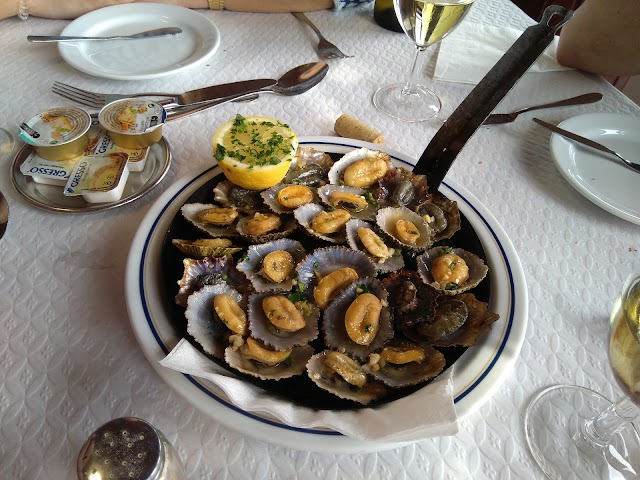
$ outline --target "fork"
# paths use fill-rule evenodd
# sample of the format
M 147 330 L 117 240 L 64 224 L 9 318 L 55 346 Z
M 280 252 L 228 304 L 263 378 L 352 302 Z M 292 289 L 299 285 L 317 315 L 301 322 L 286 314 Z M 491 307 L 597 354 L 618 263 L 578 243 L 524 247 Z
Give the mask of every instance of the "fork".
M 169 97 L 161 102 L 163 104 L 169 104 L 169 103 L 181 105 L 185 104 L 181 94 L 166 93 L 158 92 L 131 94 L 110 94 L 93 92 L 74 87 L 61 82 L 55 81 L 52 88 L 53 92 L 66 98 L 93 108 L 99 109 L 111 102 L 122 99 L 136 97 Z
M 325 38 L 320 31 L 311 21 L 307 16 L 300 12 L 292 12 L 292 15 L 313 29 L 319 39 L 319 43 L 317 49 L 316 48 L 319 57 L 325 59 L 348 58 L 352 58 L 353 56 L 343 53 L 337 46 L 325 39 Z

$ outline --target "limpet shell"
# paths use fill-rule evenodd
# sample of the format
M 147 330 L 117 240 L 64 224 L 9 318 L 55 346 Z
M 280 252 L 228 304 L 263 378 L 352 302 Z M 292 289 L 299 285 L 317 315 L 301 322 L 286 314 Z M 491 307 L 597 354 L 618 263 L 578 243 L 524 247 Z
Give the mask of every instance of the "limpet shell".
M 369 201 L 372 200 L 371 194 L 366 190 L 362 188 L 352 187 L 341 185 L 328 184 L 318 189 L 318 195 L 324 204 L 337 208 L 342 208 L 346 210 L 351 214 L 352 218 L 371 220 L 375 219 L 378 208 Z M 334 192 L 342 193 L 362 197 L 364 208 L 355 208 L 350 205 L 342 203 L 337 204 L 333 202 L 331 197 Z
M 227 179 L 218 183 L 213 190 L 214 196 L 214 200 L 224 206 L 230 207 L 232 206 L 245 213 L 251 214 L 257 211 L 268 211 L 264 204 L 259 191 L 246 189 L 234 184 Z
M 312 227 L 313 218 L 325 210 L 323 206 L 318 204 L 306 204 L 294 210 L 294 216 L 299 225 L 301 225 L 308 234 L 315 237 L 330 243 L 340 244 L 345 242 L 346 238 L 345 228 L 343 228 L 334 233 L 326 234 L 315 231 Z
M 432 246 L 433 240 L 433 233 L 431 229 L 422 217 L 406 207 L 386 207 L 378 211 L 376 218 L 377 226 L 398 245 L 409 250 L 418 251 L 424 250 Z M 402 241 L 398 238 L 395 227 L 397 221 L 406 220 L 412 222 L 419 234 L 418 238 L 415 245 L 410 244 Z
M 275 291 L 288 291 L 292 289 L 296 281 L 296 277 L 295 266 L 304 258 L 305 254 L 304 248 L 300 242 L 288 238 L 284 238 L 261 244 L 249 246 L 245 255 L 237 265 L 237 269 L 244 274 L 251 283 L 256 292 Z M 293 259 L 293 263 L 290 274 L 288 279 L 279 283 L 274 283 L 260 273 L 262 262 L 268 254 L 277 251 L 285 251 L 289 253 Z
M 236 289 L 243 294 L 249 293 L 251 287 L 245 276 L 236 269 L 235 262 L 231 254 L 219 257 L 207 257 L 199 260 L 187 258 L 183 259 L 184 270 L 182 278 L 177 282 L 180 288 L 175 298 L 176 304 L 183 307 L 187 307 L 187 298 L 194 292 L 206 285 L 211 285 L 221 283 L 231 285 Z
M 246 313 L 246 298 L 226 283 L 206 286 L 189 296 L 185 313 L 187 321 L 187 332 L 201 345 L 205 352 L 219 359 L 223 358 L 225 349 L 228 344 L 228 337 L 233 334 L 220 319 L 216 318 L 213 303 L 215 297 L 222 294 L 226 294 L 232 297 Z
M 323 314 L 322 328 L 326 345 L 333 350 L 344 352 L 355 358 L 364 361 L 372 353 L 381 347 L 394 336 L 391 313 L 387 301 L 388 294 L 379 280 L 371 277 L 366 277 L 358 279 L 340 293 L 329 305 Z M 383 307 L 380 314 L 378 331 L 374 339 L 367 345 L 360 345 L 351 340 L 345 326 L 345 314 L 352 303 L 363 290 L 376 296 L 381 302 Z
M 327 174 L 333 164 L 333 159 L 327 153 L 319 151 L 311 147 L 298 147 L 291 166 L 282 183 L 303 185 L 315 187 L 319 187 L 326 184 Z
M 415 208 L 416 213 L 424 217 L 428 215 L 432 220 L 428 222 L 434 231 L 434 242 L 451 238 L 461 227 L 461 220 L 457 202 L 449 199 L 437 191 L 428 201 L 422 203 Z
M 260 234 L 248 234 L 245 229 L 247 224 L 255 217 L 253 216 L 244 216 L 238 220 L 237 225 L 236 232 L 242 236 L 247 241 L 254 244 L 267 242 L 288 236 L 297 228 L 297 222 L 290 216 L 279 216 L 281 223 L 276 229 Z M 272 213 L 266 213 L 264 215 L 275 215 Z M 259 211 L 256 215 L 262 215 Z
M 476 255 L 460 248 L 442 247 L 433 247 L 417 257 L 418 272 L 424 283 L 439 292 L 448 295 L 457 295 L 467 291 L 477 286 L 485 277 L 488 271 L 488 268 L 482 259 Z M 434 260 L 438 257 L 447 253 L 452 253 L 462 258 L 465 262 L 469 270 L 469 278 L 462 284 L 456 286 L 449 283 L 441 282 L 437 282 L 434 278 L 431 272 L 431 267 Z
M 242 247 L 237 247 L 230 244 L 226 246 L 216 245 L 208 245 L 204 244 L 202 245 L 194 244 L 199 240 L 172 239 L 172 244 L 184 254 L 192 258 L 196 258 L 201 259 L 207 257 L 215 257 L 234 254 L 242 250 Z M 211 240 L 218 240 L 217 239 L 210 239 Z M 204 240 L 209 240 L 207 239 L 201 239 Z
M 328 368 L 325 363 L 326 358 L 330 351 L 329 349 L 312 356 L 307 363 L 306 367 L 309 378 L 320 388 L 329 392 L 341 398 L 351 400 L 359 403 L 365 405 L 372 401 L 380 398 L 386 394 L 388 390 L 382 383 L 371 378 L 367 378 L 367 382 L 362 388 L 356 388 L 352 385 L 344 380 L 340 375 Z
M 374 264 L 379 273 L 386 273 L 396 271 L 404 267 L 404 260 L 401 249 L 395 246 L 387 245 L 392 253 L 388 258 L 383 258 L 372 255 L 363 244 L 359 237 L 358 232 L 358 228 L 369 228 L 379 235 L 374 225 L 359 219 L 353 219 L 348 222 L 346 227 L 347 241 L 350 247 L 355 250 L 363 252 Z
M 391 158 L 388 154 L 375 150 L 371 150 L 367 148 L 360 148 L 352 151 L 344 155 L 341 159 L 334 163 L 330 170 L 329 169 L 328 178 L 330 183 L 336 185 L 344 185 L 344 174 L 347 169 L 358 161 L 367 159 L 374 160 L 383 160 L 386 164 L 387 172 L 395 168 L 392 163 Z M 373 179 L 370 185 L 374 185 L 383 176 Z
M 340 246 L 330 246 L 316 249 L 301 261 L 296 268 L 298 285 L 304 291 L 308 292 L 313 299 L 313 291 L 320 280 L 329 274 L 337 270 L 344 268 L 351 268 L 357 272 L 359 278 L 376 276 L 376 267 L 364 253 Z
M 293 346 L 297 346 L 306 344 L 317 338 L 319 333 L 318 322 L 320 315 L 320 310 L 314 305 L 309 302 L 304 302 L 302 315 L 305 321 L 305 327 L 294 332 L 288 332 L 278 329 L 270 322 L 263 309 L 262 302 L 266 297 L 280 294 L 273 292 L 254 293 L 249 297 L 248 306 L 248 310 L 249 326 L 252 336 L 261 340 L 266 344 L 271 346 L 277 350 L 285 350 Z
M 190 204 L 184 204 L 181 208 L 181 213 L 186 220 L 200 230 L 206 233 L 212 237 L 233 237 L 238 235 L 235 229 L 235 222 L 224 226 L 219 226 L 202 222 L 197 216 L 200 211 L 210 208 L 220 207 L 220 205 L 197 203 L 192 203 Z
M 468 315 L 466 322 L 457 330 L 450 335 L 443 338 L 433 343 L 434 346 L 448 347 L 457 346 L 471 347 L 476 345 L 479 338 L 490 331 L 493 323 L 499 319 L 499 315 L 493 312 L 488 309 L 488 304 L 479 300 L 471 293 L 466 293 L 453 297 L 464 302 L 467 307 Z
M 273 366 L 266 365 L 243 357 L 239 350 L 235 350 L 228 346 L 224 352 L 224 358 L 228 365 L 241 372 L 264 380 L 280 380 L 302 374 L 305 370 L 307 362 L 312 356 L 314 351 L 312 347 L 308 345 L 294 347 L 290 357 L 291 361 L 282 362 Z
M 268 206 L 271 211 L 280 214 L 292 214 L 295 208 L 287 208 L 281 205 L 278 199 L 278 193 L 285 188 L 295 186 L 291 184 L 280 183 L 260 193 L 264 203 Z M 319 199 L 316 188 L 302 185 L 302 187 L 308 188 L 311 193 L 311 199 L 308 203 L 317 203 Z
M 417 384 L 435 377 L 442 372 L 446 364 L 445 356 L 441 352 L 430 346 L 420 346 L 412 344 L 408 342 L 395 342 L 391 341 L 385 348 L 396 348 L 400 350 L 404 349 L 408 350 L 415 349 L 423 350 L 424 358 L 418 362 L 414 361 L 403 364 L 395 364 L 387 361 L 382 368 L 377 369 L 372 367 L 370 363 L 364 366 L 365 370 L 372 376 L 389 386 L 395 388 Z

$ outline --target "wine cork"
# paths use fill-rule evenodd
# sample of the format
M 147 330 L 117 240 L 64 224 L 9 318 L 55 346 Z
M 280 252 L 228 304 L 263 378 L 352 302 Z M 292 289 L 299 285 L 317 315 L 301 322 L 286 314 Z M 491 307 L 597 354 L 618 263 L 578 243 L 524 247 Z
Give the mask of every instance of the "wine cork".
M 357 139 L 380 145 L 384 144 L 384 136 L 372 127 L 357 119 L 347 114 L 342 114 L 336 121 L 334 127 L 335 133 L 342 137 Z

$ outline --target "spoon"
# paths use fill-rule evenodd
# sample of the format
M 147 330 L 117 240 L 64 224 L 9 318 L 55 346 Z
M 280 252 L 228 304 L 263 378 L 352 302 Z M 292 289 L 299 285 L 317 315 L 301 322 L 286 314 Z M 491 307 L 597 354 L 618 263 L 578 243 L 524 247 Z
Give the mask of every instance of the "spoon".
M 274 93 L 279 95 L 290 96 L 301 94 L 309 90 L 322 81 L 327 73 L 329 68 L 327 64 L 323 62 L 318 62 L 301 65 L 287 72 L 271 86 L 258 89 L 251 89 L 241 93 L 220 99 L 213 100 L 190 105 L 182 105 L 166 107 L 167 115 L 167 121 L 178 119 L 201 111 L 208 108 L 229 102 L 251 98 L 260 93 Z
M 98 37 L 76 36 L 44 36 L 30 35 L 26 37 L 29 42 L 42 43 L 74 41 L 91 41 L 114 40 L 126 40 L 170 36 L 174 36 L 182 33 L 182 29 L 175 27 L 166 27 L 138 33 L 130 35 L 125 35 Z
M 6 230 L 9 215 L 8 204 L 5 198 L 0 191 L 0 239 L 2 238 Z

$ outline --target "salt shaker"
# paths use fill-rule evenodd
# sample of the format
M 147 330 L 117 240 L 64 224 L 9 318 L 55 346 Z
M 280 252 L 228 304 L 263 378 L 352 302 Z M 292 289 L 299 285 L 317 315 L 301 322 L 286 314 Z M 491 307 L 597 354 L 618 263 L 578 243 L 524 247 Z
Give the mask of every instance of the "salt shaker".
M 115 419 L 103 425 L 90 435 L 80 451 L 77 463 L 77 473 L 79 480 L 111 479 L 118 480 L 186 480 L 184 469 L 176 450 L 161 432 L 142 419 L 131 417 L 124 417 Z

